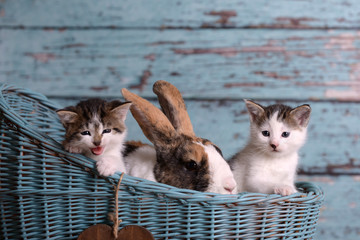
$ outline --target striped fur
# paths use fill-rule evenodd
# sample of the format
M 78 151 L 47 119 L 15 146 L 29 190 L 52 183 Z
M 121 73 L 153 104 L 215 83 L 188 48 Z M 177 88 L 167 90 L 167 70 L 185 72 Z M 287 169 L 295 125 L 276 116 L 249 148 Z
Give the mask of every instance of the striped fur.
M 95 98 L 80 102 L 75 106 L 71 106 L 58 110 L 57 113 L 66 131 L 63 145 L 66 150 L 73 153 L 80 153 L 96 160 L 97 168 L 100 174 L 106 176 L 112 175 L 117 171 L 125 171 L 125 167 L 122 158 L 122 153 L 123 144 L 126 134 L 125 118 L 131 103 L 123 103 L 119 101 L 114 101 L 108 102 L 101 99 Z

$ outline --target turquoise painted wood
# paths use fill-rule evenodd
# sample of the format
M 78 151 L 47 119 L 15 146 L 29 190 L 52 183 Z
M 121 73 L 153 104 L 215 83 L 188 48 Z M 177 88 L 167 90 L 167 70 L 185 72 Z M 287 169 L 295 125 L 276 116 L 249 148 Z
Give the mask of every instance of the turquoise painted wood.
M 326 193 L 326 199 L 322 210 L 317 228 L 317 231 L 315 239 L 320 240 L 334 239 L 355 240 L 359 239 L 360 232 L 359 231 L 359 215 L 360 209 L 359 202 L 360 194 L 359 190 L 360 180 L 359 176 L 349 176 L 343 175 L 338 177 L 322 176 L 315 176 L 311 177 L 305 176 L 300 176 L 301 180 L 316 182 Z
M 360 101 L 359 86 L 360 68 L 359 59 L 360 35 L 357 31 L 279 30 L 238 29 L 232 30 L 215 30 L 211 29 L 198 31 L 176 30 L 163 31 L 157 30 L 88 30 L 84 31 L 74 30 L 58 31 L 36 30 L 17 30 L 1 29 L 0 34 L 0 50 L 1 80 L 28 87 L 36 83 L 39 91 L 53 97 L 90 96 L 105 96 L 118 97 L 122 87 L 128 87 L 145 97 L 153 97 L 152 86 L 156 80 L 165 79 L 172 82 L 179 87 L 187 98 L 216 99 L 234 99 L 239 100 L 243 98 L 272 99 Z
M 279 0 L 275 1 L 261 0 L 248 1 L 244 0 L 202 0 L 198 1 L 188 0 L 159 0 L 155 1 L 139 0 L 106 1 L 86 0 L 67 1 L 62 0 L 42 1 L 20 0 L 16 1 L 7 1 L 2 4 L 1 16 L 3 25 L 10 27 L 54 27 L 58 28 L 79 27 L 87 29 L 94 27 L 125 28 L 197 28 L 216 27 L 220 28 L 229 27 L 274 28 L 357 28 L 360 21 L 360 17 L 358 13 L 358 0 L 328 0 L 320 1 L 310 0 L 306 1 L 292 0 Z
M 280 102 L 294 106 L 309 102 L 313 110 L 309 130 L 308 140 L 301 152 L 299 180 L 311 181 L 321 186 L 327 195 L 318 228 L 316 239 L 341 239 L 352 240 L 359 239 L 360 191 L 360 89 L 359 85 L 360 73 L 360 6 L 357 0 L 334 0 L 318 1 L 280 0 L 276 1 L 258 0 L 201 1 L 183 0 L 132 0 L 110 1 L 80 0 L 72 1 L 54 0 L 50 1 L 21 0 L 17 1 L 0 1 L 0 82 L 28 88 L 43 93 L 64 107 L 84 98 L 98 96 L 110 99 L 121 98 L 120 88 L 126 87 L 155 103 L 155 97 L 151 89 L 154 82 L 160 79 L 168 80 L 178 87 L 184 96 L 197 135 L 210 139 L 223 149 L 225 157 L 229 157 L 245 144 L 248 134 L 248 118 L 242 98 L 250 98 L 265 104 Z M 129 129 L 128 139 L 147 141 L 130 115 L 126 121 Z

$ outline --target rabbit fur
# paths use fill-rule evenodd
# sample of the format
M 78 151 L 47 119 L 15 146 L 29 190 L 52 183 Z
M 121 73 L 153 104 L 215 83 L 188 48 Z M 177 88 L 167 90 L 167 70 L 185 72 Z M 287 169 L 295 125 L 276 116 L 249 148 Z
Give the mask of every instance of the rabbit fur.
M 122 91 L 124 98 L 132 103 L 130 110 L 133 116 L 138 123 L 144 134 L 154 146 L 152 146 L 138 142 L 127 142 L 125 147 L 124 160 L 128 174 L 133 176 L 174 186 L 179 188 L 183 188 L 206 192 L 211 192 L 225 194 L 232 194 L 237 192 L 236 185 L 233 174 L 229 166 L 218 147 L 208 140 L 196 136 L 193 129 L 184 101 L 178 89 L 173 85 L 163 80 L 159 80 L 154 84 L 153 89 L 158 98 L 162 111 L 146 100 L 124 88 Z

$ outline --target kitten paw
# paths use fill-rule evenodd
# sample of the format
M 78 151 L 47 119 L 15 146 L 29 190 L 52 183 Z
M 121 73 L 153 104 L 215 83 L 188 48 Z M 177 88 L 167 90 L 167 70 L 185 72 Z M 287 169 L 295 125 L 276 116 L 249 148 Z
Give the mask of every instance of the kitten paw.
M 100 174 L 100 175 L 105 176 L 110 176 L 114 174 L 118 169 L 112 164 L 107 161 L 99 161 L 95 164 L 97 165 L 97 169 Z
M 294 186 L 282 185 L 284 186 L 275 187 L 274 189 L 274 193 L 277 194 L 284 196 L 287 196 L 293 194 L 297 192 Z
M 78 147 L 76 147 L 65 145 L 64 147 L 66 151 L 70 152 L 71 153 L 82 153 L 82 149 Z

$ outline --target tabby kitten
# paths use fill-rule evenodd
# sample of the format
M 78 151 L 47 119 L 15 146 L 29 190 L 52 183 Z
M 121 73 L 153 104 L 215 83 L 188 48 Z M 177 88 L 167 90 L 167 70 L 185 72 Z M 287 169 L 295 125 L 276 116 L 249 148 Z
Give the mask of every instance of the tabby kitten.
M 99 98 L 95 98 L 80 102 L 75 106 L 70 106 L 57 111 L 59 117 L 66 130 L 65 139 L 62 144 L 66 150 L 72 153 L 80 153 L 96 161 L 97 169 L 100 174 L 104 176 L 108 176 L 112 175 L 117 171 L 125 172 L 125 166 L 123 160 L 122 153 L 124 140 L 126 136 L 126 127 L 124 122 L 131 103 L 127 102 L 123 103 L 119 101 L 114 101 L 108 102 Z
M 280 104 L 277 104 L 266 107 L 251 101 L 245 100 L 246 106 L 250 116 L 250 136 L 247 145 L 239 152 L 230 159 L 230 165 L 234 173 L 235 179 L 238 185 L 238 192 L 254 192 L 270 194 L 290 195 L 297 192 L 294 184 L 295 180 L 298 161 L 298 150 L 302 147 L 305 142 L 308 122 L 310 117 L 311 109 L 309 105 L 304 105 L 294 108 Z

